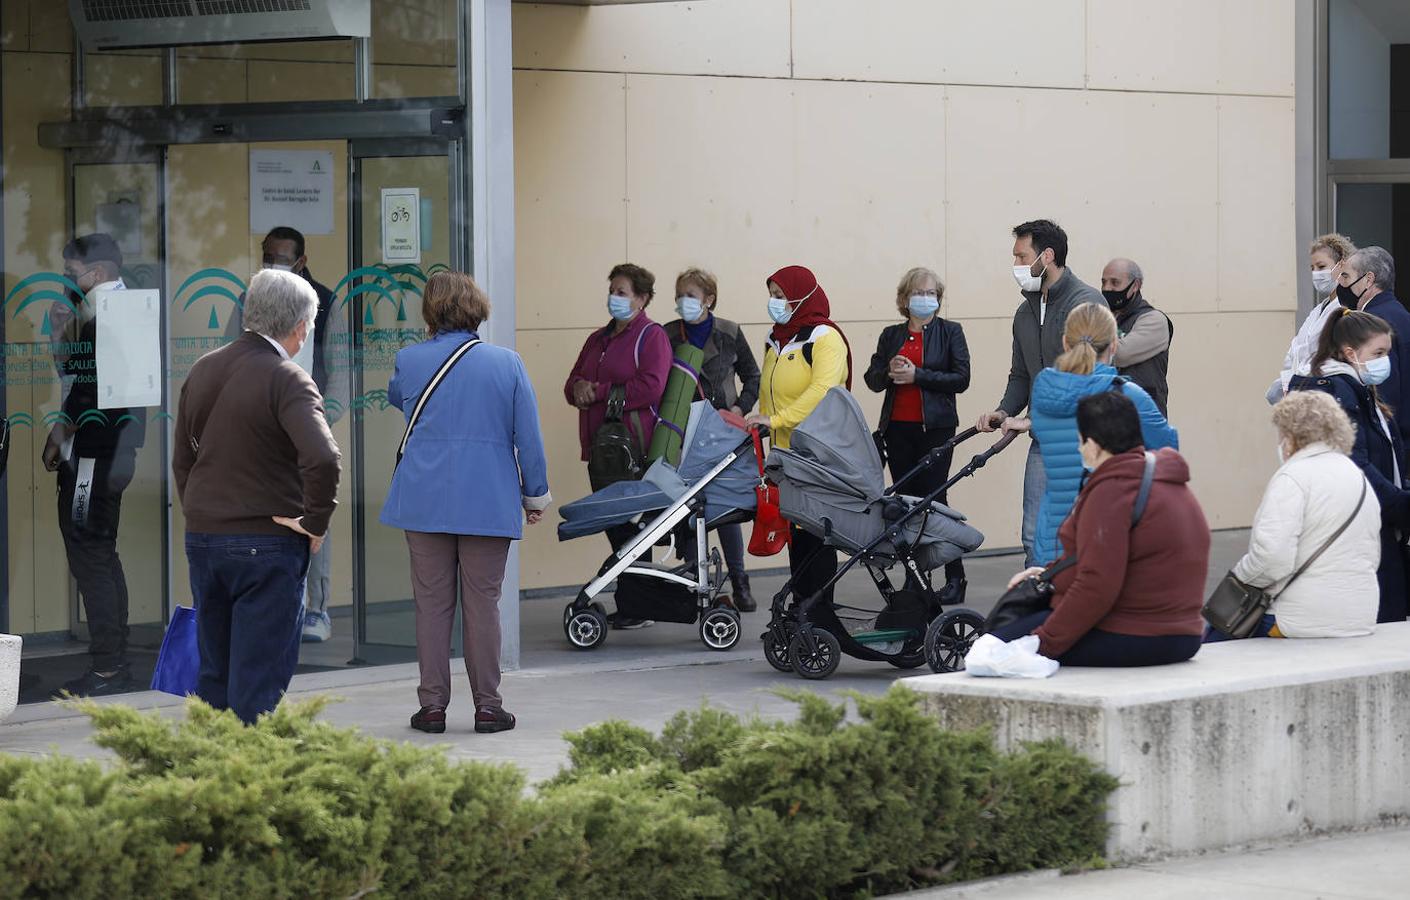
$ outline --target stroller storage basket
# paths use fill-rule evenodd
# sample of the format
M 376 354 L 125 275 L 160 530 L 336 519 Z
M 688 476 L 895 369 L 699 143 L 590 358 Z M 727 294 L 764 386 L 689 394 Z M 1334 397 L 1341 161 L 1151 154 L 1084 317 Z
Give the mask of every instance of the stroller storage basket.
M 695 624 L 700 612 L 700 606 L 696 593 L 684 585 L 640 574 L 628 572 L 618 576 L 614 597 L 619 614 L 629 618 L 688 624 Z

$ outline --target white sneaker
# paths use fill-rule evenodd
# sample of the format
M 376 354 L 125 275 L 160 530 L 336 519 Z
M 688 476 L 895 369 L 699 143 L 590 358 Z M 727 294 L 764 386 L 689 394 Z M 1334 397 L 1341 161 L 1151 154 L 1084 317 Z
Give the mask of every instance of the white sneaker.
M 302 636 L 302 642 L 325 642 L 332 636 L 331 617 L 325 612 L 310 612 L 305 614 Z

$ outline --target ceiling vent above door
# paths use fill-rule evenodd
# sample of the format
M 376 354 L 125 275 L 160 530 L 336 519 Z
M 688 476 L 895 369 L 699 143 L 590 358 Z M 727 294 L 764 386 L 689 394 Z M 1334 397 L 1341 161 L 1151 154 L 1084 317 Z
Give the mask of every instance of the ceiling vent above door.
M 220 43 L 302 40 L 341 37 L 371 37 L 371 0 L 69 0 L 70 11 L 82 46 L 87 50 Z

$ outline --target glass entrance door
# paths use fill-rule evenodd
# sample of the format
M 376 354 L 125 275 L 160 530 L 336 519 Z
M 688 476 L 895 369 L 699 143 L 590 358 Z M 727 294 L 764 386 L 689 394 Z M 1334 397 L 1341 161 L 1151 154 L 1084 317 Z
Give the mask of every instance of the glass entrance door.
M 352 445 L 350 479 L 354 489 L 353 534 L 356 595 L 356 656 L 361 662 L 382 663 L 413 659 L 415 644 L 413 606 L 408 556 L 403 534 L 378 522 L 389 488 L 397 445 L 404 431 L 404 414 L 386 401 L 397 350 L 426 338 L 420 299 L 428 277 L 453 264 L 450 211 L 452 175 L 446 140 L 352 141 L 352 268 L 336 292 L 336 302 L 347 307 L 353 327 Z

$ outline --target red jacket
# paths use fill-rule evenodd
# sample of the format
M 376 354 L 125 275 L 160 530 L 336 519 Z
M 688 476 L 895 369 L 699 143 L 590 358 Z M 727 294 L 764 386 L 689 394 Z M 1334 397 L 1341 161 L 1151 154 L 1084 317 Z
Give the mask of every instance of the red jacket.
M 649 448 L 657 419 L 657 411 L 671 366 L 673 355 L 671 343 L 664 329 L 650 320 L 643 310 L 621 334 L 613 334 L 613 323 L 593 332 L 586 341 L 564 387 L 565 399 L 572 404 L 572 385 L 581 378 L 596 385 L 596 402 L 586 409 L 578 411 L 582 460 L 587 461 L 593 436 L 605 420 L 608 394 L 614 385 L 624 385 L 626 390 L 625 421 L 638 439 L 643 453 Z
M 1203 628 L 1201 613 L 1211 542 L 1209 527 L 1198 502 L 1188 487 L 1189 467 L 1179 452 L 1169 449 L 1158 450 L 1154 481 L 1143 518 L 1133 529 L 1129 522 L 1144 470 L 1144 450 L 1140 448 L 1109 459 L 1089 476 L 1071 512 L 1058 531 L 1061 544 L 1077 557 L 1077 563 L 1054 578 L 1053 615 L 1035 632 L 1040 638 L 1040 653 L 1051 658 L 1062 655 L 1091 629 L 1134 636 L 1199 635 Z

